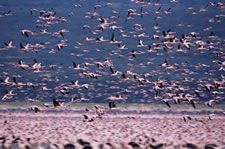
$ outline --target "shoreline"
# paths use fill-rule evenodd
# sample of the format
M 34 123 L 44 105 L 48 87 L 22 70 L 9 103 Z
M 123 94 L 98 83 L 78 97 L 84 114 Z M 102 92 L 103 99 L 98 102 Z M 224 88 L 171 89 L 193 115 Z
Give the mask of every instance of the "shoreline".
M 111 109 L 109 108 L 107 103 L 65 103 L 65 105 L 57 107 L 54 107 L 51 102 L 46 104 L 49 106 L 43 105 L 47 103 L 37 102 L 5 102 L 0 104 L 0 112 L 2 113 L 13 112 L 22 112 L 20 113 L 33 112 L 35 112 L 30 109 L 35 106 L 38 107 L 41 113 L 61 113 L 65 112 L 70 113 L 80 113 L 85 112 L 85 110 L 91 111 L 94 112 L 96 111 L 96 107 L 102 110 L 108 114 L 137 114 L 142 115 L 159 114 L 166 115 L 170 114 L 191 115 L 201 115 L 214 114 L 221 115 L 221 116 L 225 115 L 225 104 L 221 104 L 215 105 L 212 107 L 207 107 L 206 105 L 202 104 L 196 104 L 196 108 L 192 108 L 189 104 L 171 105 L 171 108 L 169 108 L 164 104 L 151 104 L 129 103 L 125 103 L 117 104 L 117 108 Z

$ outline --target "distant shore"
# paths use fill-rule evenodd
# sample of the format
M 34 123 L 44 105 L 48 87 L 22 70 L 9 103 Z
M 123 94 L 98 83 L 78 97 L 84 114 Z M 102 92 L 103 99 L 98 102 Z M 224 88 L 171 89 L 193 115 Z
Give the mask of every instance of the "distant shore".
M 134 116 L 143 117 L 166 116 L 175 116 L 181 118 L 185 116 L 193 116 L 195 117 L 202 116 L 208 119 L 210 115 L 225 118 L 225 104 L 219 104 L 212 106 L 214 107 L 209 107 L 203 104 L 196 104 L 196 108 L 191 107 L 189 104 L 179 104 L 181 105 L 176 104 L 172 105 L 169 109 L 165 104 L 161 103 L 148 104 L 134 103 L 120 103 L 116 105 L 118 107 L 111 109 L 109 108 L 107 103 L 65 103 L 63 106 L 55 107 L 51 103 L 35 102 L 5 102 L 0 104 L 0 115 L 17 114 L 21 115 L 28 114 L 36 114 L 32 107 L 38 107 L 39 111 L 37 113 L 45 115 L 65 115 L 65 112 L 69 114 L 68 116 L 74 115 L 79 116 L 88 113 L 94 116 L 99 110 L 103 111 L 104 115 L 111 117 L 117 116 L 121 117 Z

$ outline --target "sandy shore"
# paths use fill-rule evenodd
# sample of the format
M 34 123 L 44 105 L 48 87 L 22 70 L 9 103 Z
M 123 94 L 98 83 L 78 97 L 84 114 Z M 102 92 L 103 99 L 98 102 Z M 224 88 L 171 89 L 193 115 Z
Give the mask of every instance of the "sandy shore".
M 184 115 L 174 114 L 130 114 L 116 113 L 118 114 L 106 113 L 99 118 L 95 114 L 86 112 L 72 112 L 68 113 L 63 111 L 55 113 L 56 112 L 41 112 L 37 113 L 31 112 L 23 112 L 13 111 L 9 112 L 5 111 L 0 111 L 0 138 L 1 148 L 64 148 L 78 148 L 115 149 L 124 149 L 141 148 L 145 149 L 176 148 L 208 148 L 212 147 L 225 148 L 225 116 L 221 115 L 215 115 L 210 120 L 208 115 L 191 115 L 191 121 L 186 116 L 186 123 L 184 120 Z M 84 114 L 88 116 L 88 120 L 84 118 Z

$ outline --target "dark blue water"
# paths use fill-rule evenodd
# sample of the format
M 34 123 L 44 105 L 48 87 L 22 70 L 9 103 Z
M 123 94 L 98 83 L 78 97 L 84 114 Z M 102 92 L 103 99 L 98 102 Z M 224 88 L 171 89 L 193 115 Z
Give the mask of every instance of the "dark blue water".
M 59 98 L 69 101 L 72 97 L 83 98 L 87 99 L 91 102 L 105 102 L 109 96 L 120 94 L 126 98 L 126 102 L 151 102 L 155 100 L 154 82 L 159 79 L 164 80 L 165 84 L 163 88 L 158 91 L 157 100 L 168 98 L 165 93 L 182 94 L 191 94 L 196 101 L 206 101 L 210 99 L 217 99 L 222 103 L 224 100 L 224 71 L 217 62 L 224 62 L 225 16 L 216 17 L 216 15 L 225 15 L 225 9 L 217 6 L 218 0 L 213 6 L 206 0 L 181 0 L 177 3 L 172 3 L 164 0 L 156 1 L 150 0 L 150 3 L 135 3 L 128 0 L 121 1 L 81 0 L 36 1 L 24 0 L 19 2 L 16 0 L 0 0 L 0 14 L 9 11 L 12 15 L 0 17 L 0 46 L 4 47 L 4 42 L 11 40 L 16 47 L 5 50 L 0 50 L 0 78 L 5 79 L 5 72 L 9 74 L 11 83 L 13 77 L 16 77 L 18 82 L 32 82 L 36 86 L 19 86 L 1 83 L 0 88 L 1 97 L 4 97 L 6 91 L 13 90 L 14 96 L 7 101 L 24 100 L 28 97 L 45 101 L 50 101 L 54 98 Z M 159 50 L 156 52 L 148 52 L 147 47 L 137 47 L 138 39 L 143 40 L 144 44 L 153 46 L 155 43 L 160 44 L 163 39 L 152 39 L 153 34 L 162 36 L 162 31 L 170 30 L 175 33 L 177 39 L 181 38 L 182 34 L 188 35 L 191 32 L 198 32 L 197 39 L 190 40 L 193 44 L 189 51 L 183 46 L 184 52 L 178 52 L 175 47 L 165 50 Z M 111 61 L 114 69 L 123 73 L 130 71 L 137 74 L 138 77 L 143 78 L 144 74 L 149 82 L 142 85 L 135 79 L 124 80 L 121 75 L 112 76 L 109 67 L 102 68 L 98 69 L 95 64 L 96 60 L 102 62 L 107 59 Z M 37 27 L 39 14 L 40 10 L 50 11 L 55 12 L 55 17 L 64 18 L 68 21 L 53 24 L 48 27 Z M 70 31 L 63 37 L 58 37 L 50 35 L 32 35 L 28 37 L 22 36 L 20 32 L 23 29 L 28 29 L 34 32 L 39 32 L 44 29 L 52 33 L 64 28 Z M 127 49 L 119 50 L 116 44 L 111 44 L 107 42 L 85 41 L 85 37 L 97 38 L 102 36 L 109 41 L 113 32 L 117 40 L 126 45 Z M 57 87 L 67 85 L 78 79 L 80 84 L 87 84 L 91 85 L 89 89 L 80 88 L 68 89 L 69 93 L 65 95 L 56 91 Z M 24 70 L 16 66 L 19 59 L 25 63 L 31 65 L 35 59 L 42 64 L 41 72 L 36 73 L 31 70 Z M 108 27 L 102 31 L 95 31 L 100 22 L 97 19 L 101 17 L 107 18 L 109 23 L 115 21 L 113 25 L 120 26 L 123 32 L 118 29 L 113 30 Z M 45 48 L 27 52 L 20 50 L 20 43 L 43 44 Z M 215 47 L 211 49 L 207 48 L 201 52 L 195 49 L 199 48 L 195 44 L 196 40 L 210 41 Z M 209 92 L 205 89 L 204 84 L 213 84 L 214 81 L 222 81 L 223 85 L 218 88 L 214 88 Z M 133 9 L 139 14 L 142 8 L 144 14 L 127 20 L 127 9 Z M 85 62 L 92 64 L 83 70 L 73 70 L 73 62 L 79 63 L 83 69 Z M 95 79 L 83 76 L 81 72 L 93 72 L 102 76 Z M 166 58 L 175 69 L 171 70 L 164 67 L 160 67 Z M 64 39 L 67 46 L 58 51 L 55 45 Z M 142 31 L 134 31 L 133 24 L 140 24 L 144 27 Z M 126 34 L 130 36 L 141 34 L 144 33 L 150 37 L 123 37 L 122 34 Z M 187 90 L 175 89 L 167 89 L 174 83 Z M 88 12 L 96 12 L 98 15 L 91 18 L 85 18 Z M 199 90 L 201 93 L 201 97 L 196 97 L 193 90 Z M 137 53 L 136 58 L 132 58 L 131 52 L 134 49 Z M 37 9 L 38 11 L 30 15 L 30 9 Z M 195 68 L 199 64 L 203 64 L 208 65 L 205 67 Z M 213 32 L 216 38 L 209 38 L 210 32 Z M 170 8 L 171 13 L 166 15 L 164 11 Z M 154 12 L 161 7 L 159 15 Z M 77 42 L 83 44 L 76 49 Z M 50 89 L 48 92 L 41 88 L 46 87 Z M 90 29 L 83 28 L 84 25 L 89 25 Z M 158 24 L 158 32 L 153 27 Z M 210 31 L 204 31 L 205 28 L 210 28 Z M 123 92 L 126 89 L 130 91 L 127 93 Z M 205 7 L 206 11 L 199 11 Z M 191 14 L 196 11 L 198 14 Z M 53 50 L 56 53 L 49 53 Z M 181 27 L 177 24 L 183 24 Z M 185 82 L 185 78 L 189 80 Z

